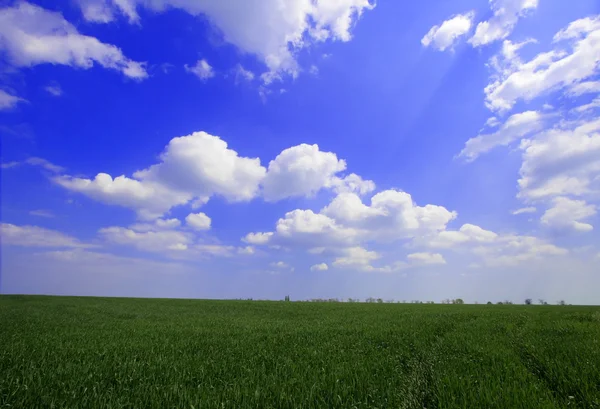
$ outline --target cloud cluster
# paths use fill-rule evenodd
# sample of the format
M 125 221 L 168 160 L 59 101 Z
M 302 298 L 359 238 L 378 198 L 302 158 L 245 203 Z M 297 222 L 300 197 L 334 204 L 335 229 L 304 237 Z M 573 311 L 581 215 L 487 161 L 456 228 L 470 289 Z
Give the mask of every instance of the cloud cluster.
M 320 151 L 317 145 L 299 145 L 283 150 L 265 169 L 258 158 L 250 158 L 241 156 L 219 137 L 201 131 L 186 136 L 173 138 L 160 156 L 160 162 L 135 173 L 130 177 L 123 175 L 114 178 L 105 173 L 100 173 L 93 179 L 82 178 L 60 175 L 52 179 L 59 185 L 71 191 L 79 192 L 104 203 L 123 206 L 136 210 L 140 218 L 149 220 L 160 217 L 175 206 L 191 203 L 198 205 L 205 203 L 214 195 L 219 195 L 232 202 L 249 200 L 261 196 L 270 202 L 298 196 L 311 196 L 321 190 L 368 192 L 374 189 L 374 183 L 353 174 L 345 176 L 341 174 L 346 168 L 346 163 L 333 153 Z
M 488 20 L 479 22 L 476 27 L 473 35 L 469 38 L 468 43 L 474 47 L 480 47 L 496 41 L 505 39 L 510 35 L 519 19 L 524 16 L 530 11 L 537 8 L 538 0 L 490 0 L 490 7 L 493 13 L 492 17 Z M 430 46 L 440 51 L 448 49 L 452 50 L 459 38 L 465 36 L 471 32 L 475 15 L 474 10 L 466 13 L 454 15 L 443 22 L 439 25 L 434 25 L 421 40 L 422 45 L 426 47 Z
M 93 37 L 80 34 L 74 26 L 65 20 L 61 13 L 49 11 L 38 6 L 22 1 L 11 7 L 0 9 L 0 48 L 5 54 L 9 62 L 16 67 L 29 67 L 45 63 L 67 65 L 87 69 L 96 64 L 106 68 L 117 70 L 127 77 L 135 79 L 142 79 L 148 76 L 142 63 L 133 61 L 124 56 L 121 50 L 116 46 L 104 43 Z
M 503 51 L 504 62 L 502 71 L 493 76 L 493 81 L 485 88 L 486 104 L 490 110 L 503 112 L 511 109 L 518 100 L 529 101 L 543 94 L 563 88 L 571 88 L 576 93 L 588 92 L 585 89 L 593 89 L 593 82 L 578 88 L 578 84 L 590 78 L 599 72 L 600 46 L 600 15 L 576 20 L 555 34 L 553 41 L 555 48 L 549 51 L 540 53 L 527 62 L 521 62 L 515 52 L 511 54 Z M 505 41 L 506 47 L 509 47 L 514 44 Z
M 164 12 L 170 9 L 178 9 L 195 16 L 204 15 L 216 27 L 226 41 L 236 46 L 244 52 L 256 55 L 266 66 L 269 72 L 263 78 L 267 82 L 279 77 L 280 73 L 285 73 L 295 76 L 300 71 L 294 55 L 296 50 L 306 47 L 315 42 L 329 40 L 350 41 L 352 24 L 365 12 L 375 6 L 367 0 L 341 0 L 333 2 L 305 0 L 292 0 L 284 2 L 277 0 L 220 1 L 215 0 L 77 0 L 84 17 L 89 21 L 104 23 L 112 21 L 120 15 L 124 15 L 131 23 L 140 24 L 138 9 L 143 8 L 156 12 Z
M 468 42 L 475 47 L 482 46 L 498 40 L 505 39 L 513 30 L 519 18 L 525 15 L 529 11 L 538 7 L 538 0 L 490 0 L 490 5 L 493 12 L 493 16 L 489 20 L 478 23 L 474 34 Z
M 523 157 L 519 173 L 517 197 L 525 202 L 527 206 L 513 214 L 535 211 L 537 206 L 545 209 L 539 221 L 542 226 L 554 232 L 590 232 L 594 226 L 582 219 L 590 220 L 596 213 L 596 205 L 588 202 L 597 200 L 600 190 L 600 121 L 598 117 L 600 106 L 600 98 L 589 100 L 586 95 L 599 89 L 597 78 L 600 72 L 600 16 L 592 16 L 573 21 L 554 35 L 551 50 L 539 53 L 528 61 L 523 61 L 519 54 L 522 47 L 536 41 L 531 39 L 518 43 L 505 40 L 500 51 L 490 59 L 489 66 L 492 70 L 491 81 L 484 91 L 486 106 L 501 115 L 511 110 L 517 102 L 529 103 L 539 97 L 553 94 L 583 102 L 567 110 L 558 110 L 545 103 L 543 112 L 531 110 L 513 114 L 503 121 L 494 117 L 494 126 L 499 126 L 496 131 L 482 134 L 468 140 L 459 156 L 471 161 L 498 146 L 504 146 L 520 141 L 517 147 Z

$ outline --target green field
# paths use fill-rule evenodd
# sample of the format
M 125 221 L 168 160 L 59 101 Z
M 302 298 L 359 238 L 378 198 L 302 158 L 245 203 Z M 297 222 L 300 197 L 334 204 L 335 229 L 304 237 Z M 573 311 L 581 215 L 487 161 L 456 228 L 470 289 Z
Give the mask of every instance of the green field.
M 0 296 L 0 407 L 25 408 L 51 407 L 112 408 L 517 408 L 600 408 L 600 309 L 595 307 L 553 306 L 387 304 L 84 298 L 70 297 Z

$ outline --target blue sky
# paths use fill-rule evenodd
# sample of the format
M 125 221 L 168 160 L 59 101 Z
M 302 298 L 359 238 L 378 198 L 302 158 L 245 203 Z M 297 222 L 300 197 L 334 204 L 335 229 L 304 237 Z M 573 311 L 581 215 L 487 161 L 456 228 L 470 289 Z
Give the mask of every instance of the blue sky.
M 522 300 L 526 297 L 598 304 L 600 169 L 600 5 L 594 1 L 523 0 L 398 2 L 279 0 L 260 1 L 166 0 L 81 0 L 58 2 L 3 2 L 0 11 L 0 100 L 2 250 L 0 292 L 13 293 L 224 298 L 310 299 L 336 297 L 437 300 L 460 297 L 468 301 Z

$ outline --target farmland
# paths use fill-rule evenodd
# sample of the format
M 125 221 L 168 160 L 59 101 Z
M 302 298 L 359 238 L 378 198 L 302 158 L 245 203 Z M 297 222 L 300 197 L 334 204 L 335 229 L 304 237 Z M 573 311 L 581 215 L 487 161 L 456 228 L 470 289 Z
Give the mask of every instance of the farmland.
M 533 408 L 600 408 L 600 308 L 567 306 L 462 305 L 320 303 L 15 296 L 0 296 L 0 407 L 27 408 L 47 407 L 124 408 Z

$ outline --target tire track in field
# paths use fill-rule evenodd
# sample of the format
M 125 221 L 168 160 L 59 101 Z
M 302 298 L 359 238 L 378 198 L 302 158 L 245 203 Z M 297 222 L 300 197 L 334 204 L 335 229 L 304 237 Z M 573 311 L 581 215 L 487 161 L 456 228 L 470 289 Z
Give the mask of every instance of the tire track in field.
M 436 364 L 440 362 L 441 355 L 439 350 L 443 343 L 446 336 L 468 323 L 479 318 L 476 316 L 468 316 L 465 320 L 458 322 L 452 320 L 444 326 L 434 331 L 434 340 L 425 351 L 421 350 L 415 351 L 417 355 L 410 364 L 414 367 L 410 373 L 411 379 L 407 387 L 405 403 L 399 408 L 404 409 L 437 409 L 439 406 L 438 398 L 434 392 L 434 371 Z
M 593 408 L 592 402 L 588 402 L 578 391 L 571 391 L 567 393 L 563 391 L 559 382 L 550 372 L 546 366 L 527 346 L 526 342 L 524 341 L 522 331 L 525 323 L 523 320 L 517 327 L 517 332 L 513 334 L 510 341 L 513 349 L 520 360 L 522 364 L 531 375 L 540 381 L 543 386 L 550 392 L 556 403 L 562 406 L 576 404 L 572 400 L 575 396 L 578 402 L 584 404 L 584 407 Z

